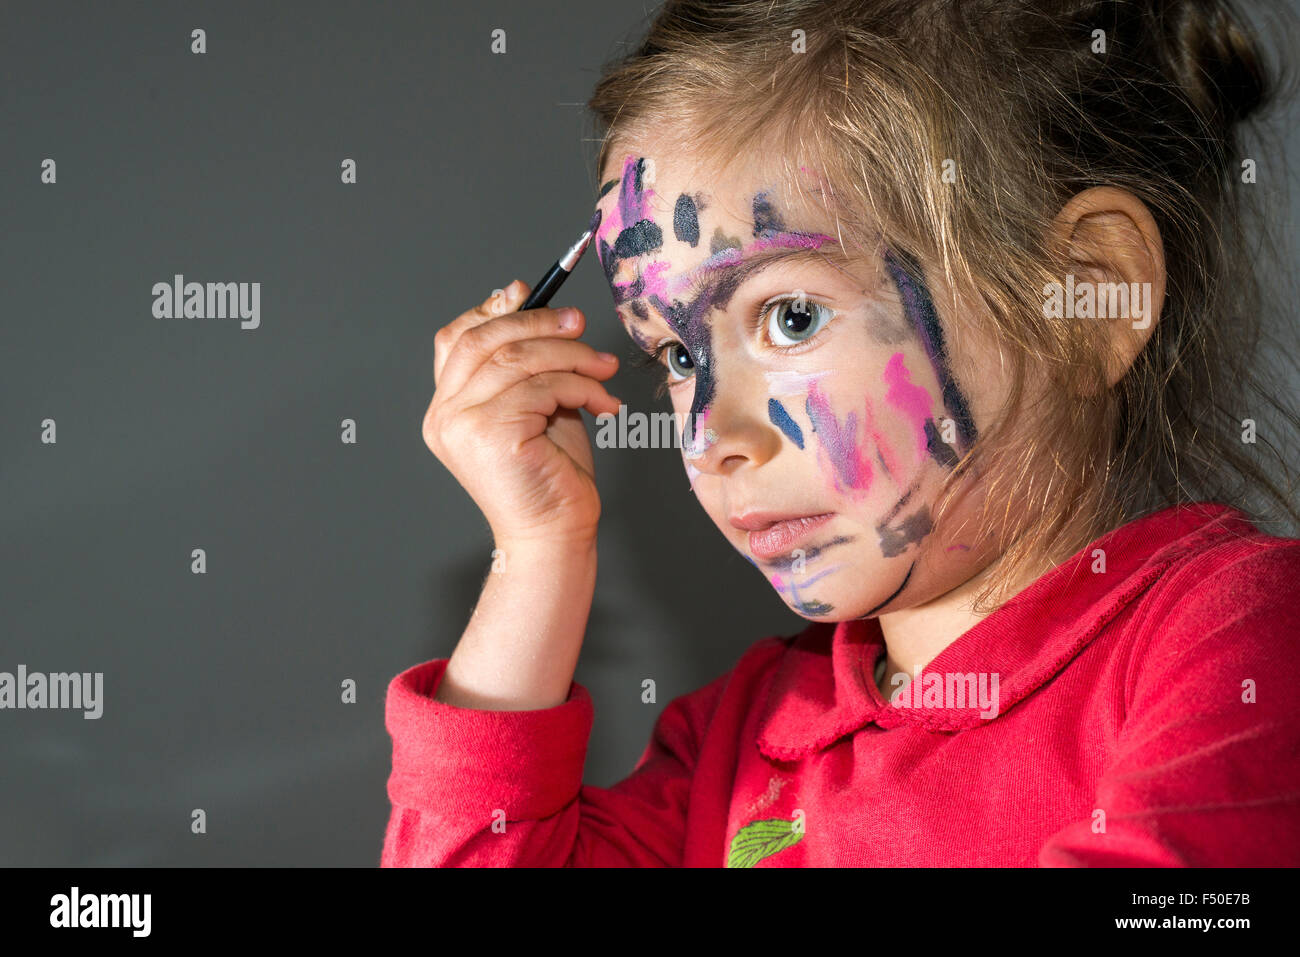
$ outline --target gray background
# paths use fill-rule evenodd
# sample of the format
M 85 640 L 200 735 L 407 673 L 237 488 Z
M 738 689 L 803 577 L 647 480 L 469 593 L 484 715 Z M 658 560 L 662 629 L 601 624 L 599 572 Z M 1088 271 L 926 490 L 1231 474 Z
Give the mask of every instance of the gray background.
M 90 722 L 74 711 L 0 711 L 0 865 L 377 865 L 386 821 L 390 742 L 383 724 L 384 689 L 399 670 L 452 651 L 490 564 L 490 535 L 472 502 L 423 444 L 419 425 L 431 396 L 434 331 L 514 277 L 532 283 L 584 226 L 595 198 L 593 125 L 581 108 L 605 60 L 638 35 L 647 12 L 639 0 L 583 0 L 563 5 L 390 3 L 6 4 L 0 12 L 0 215 L 6 300 L 0 363 L 0 670 L 104 672 L 104 717 Z M 675 451 L 596 451 L 604 511 L 596 599 L 577 675 L 597 702 L 585 781 L 608 786 L 632 770 L 665 703 L 726 671 L 755 639 L 804 627 L 698 509 Z M 244 332 L 235 320 L 154 320 L 151 287 L 177 273 L 196 281 L 262 282 L 262 328 Z M 630 345 L 615 323 L 608 289 L 591 254 L 555 300 L 587 312 L 590 342 L 626 358 L 610 389 L 636 409 L 655 408 L 648 376 L 627 367 Z M 189 31 L 199 25 L 208 32 L 208 54 L 191 55 Z M 58 160 L 58 186 L 39 184 L 42 158 Z M 340 186 L 342 158 L 359 161 L 358 185 Z M 39 422 L 57 419 L 58 445 L 39 443 Z M 508 30 L 508 54 L 489 53 L 492 28 Z M 190 574 L 190 550 L 207 549 L 208 574 Z M 190 834 L 190 809 L 206 809 L 208 834 Z M 358 421 L 358 444 L 339 442 L 341 419 Z M 641 704 L 640 681 L 655 678 L 659 703 Z M 345 677 L 358 683 L 357 704 L 339 702 Z

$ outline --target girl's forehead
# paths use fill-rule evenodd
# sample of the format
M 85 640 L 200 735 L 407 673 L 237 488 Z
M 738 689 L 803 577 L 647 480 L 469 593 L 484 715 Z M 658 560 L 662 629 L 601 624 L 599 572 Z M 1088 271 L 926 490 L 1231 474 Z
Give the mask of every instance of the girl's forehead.
M 838 243 L 803 215 L 792 215 L 775 186 L 763 186 L 761 178 L 719 176 L 713 184 L 691 183 L 678 164 L 657 163 L 653 155 L 623 153 L 617 175 L 602 182 L 598 203 L 603 215 L 596 234 L 596 252 L 612 290 L 616 308 L 622 306 L 643 320 L 653 313 L 679 324 L 725 306 L 745 278 L 781 259 L 825 254 Z
M 689 200 L 700 210 L 708 206 L 711 220 L 745 222 L 753 217 L 755 205 L 776 205 L 792 209 L 800 200 L 799 190 L 786 186 L 783 176 L 754 162 L 738 159 L 724 169 L 696 161 L 688 157 L 679 158 L 664 152 L 624 151 L 611 156 L 602 170 L 597 205 L 605 211 L 620 210 L 625 214 L 638 213 L 655 220 L 667 219 L 680 214 L 682 206 Z M 808 185 L 816 192 L 815 176 L 809 173 Z
M 659 269 L 677 269 L 715 256 L 723 249 L 739 250 L 756 240 L 771 241 L 795 228 L 825 228 L 826 217 L 817 215 L 818 210 L 792 200 L 792 191 L 781 187 L 780 177 L 739 161 L 720 171 L 688 160 L 664 159 L 661 154 L 624 151 L 605 163 L 596 206 L 603 212 L 595 247 L 609 274 L 615 262 L 626 264 L 652 258 L 659 261 Z

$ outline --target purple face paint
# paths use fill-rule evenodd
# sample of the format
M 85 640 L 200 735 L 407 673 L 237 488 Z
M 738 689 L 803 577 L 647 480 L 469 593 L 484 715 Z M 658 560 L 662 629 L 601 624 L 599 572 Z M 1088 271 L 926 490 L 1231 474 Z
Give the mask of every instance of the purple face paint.
M 806 589 L 828 575 L 839 570 L 844 566 L 836 565 L 817 574 L 799 584 L 799 587 Z M 778 591 L 786 591 L 787 587 L 778 574 L 771 577 L 772 584 L 776 587 Z M 795 584 L 793 578 L 790 583 L 790 587 L 793 588 Z
M 662 231 L 650 216 L 649 201 L 655 193 L 644 184 L 646 158 L 629 155 L 624 160 L 620 191 L 616 204 L 603 218 L 596 234 L 596 246 L 598 257 L 614 292 L 616 304 L 639 294 L 642 280 L 639 275 L 630 283 L 618 282 L 615 277 L 620 263 L 625 259 L 642 256 L 662 247 Z M 602 196 L 612 188 L 602 188 Z
M 872 478 L 872 468 L 865 451 L 858 444 L 856 433 L 856 413 L 849 412 L 844 427 L 840 426 L 827 398 L 814 382 L 810 389 L 805 404 L 805 410 L 819 439 L 822 448 L 833 467 L 836 489 L 842 492 L 847 489 L 864 490 L 870 487 Z
M 833 606 L 822 601 L 801 599 L 799 593 L 799 588 L 792 579 L 789 585 L 791 607 L 798 613 L 809 616 L 822 616 L 828 614 L 833 610 Z M 803 587 L 807 587 L 812 582 L 805 582 Z

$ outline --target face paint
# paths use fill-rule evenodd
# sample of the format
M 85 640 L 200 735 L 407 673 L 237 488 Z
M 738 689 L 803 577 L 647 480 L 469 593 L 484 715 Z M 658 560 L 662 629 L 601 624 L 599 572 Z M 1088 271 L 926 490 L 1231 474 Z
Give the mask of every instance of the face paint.
M 904 472 L 890 445 L 876 427 L 872 404 L 869 398 L 864 397 L 864 420 L 865 430 L 872 442 L 876 451 L 876 458 L 886 475 L 900 482 Z
M 920 510 L 908 516 L 897 526 L 882 524 L 876 527 L 880 537 L 881 552 L 885 557 L 890 558 L 900 555 L 910 546 L 918 542 L 932 531 L 933 527 L 928 507 L 922 506 Z
M 769 391 L 776 395 L 803 394 L 815 383 L 828 374 L 827 370 L 811 372 L 783 371 L 765 371 L 764 376 Z
M 931 400 L 930 394 L 923 387 L 912 384 L 902 351 L 892 355 L 885 368 L 884 379 L 888 387 L 885 399 L 903 414 L 912 423 L 916 438 L 916 460 L 924 458 L 928 451 L 928 438 L 925 425 L 930 418 Z
M 838 491 L 865 490 L 871 486 L 872 469 L 864 450 L 858 444 L 856 433 L 857 414 L 849 411 L 844 427 L 840 426 L 826 396 L 822 394 L 817 385 L 813 384 L 809 391 L 805 405 L 805 411 L 819 439 L 822 451 L 826 454 L 833 469 L 835 486 Z
M 603 220 L 597 247 L 625 328 L 641 350 L 654 353 L 669 345 L 673 404 L 692 424 L 682 437 L 683 462 L 694 495 L 747 561 L 762 571 L 792 609 L 805 617 L 869 617 L 905 606 L 907 592 L 929 595 L 976 546 L 942 544 L 924 553 L 935 565 L 919 570 L 922 549 L 936 535 L 930 493 L 936 474 L 929 463 L 950 469 L 976 437 L 968 403 L 952 377 L 948 348 L 922 270 L 907 256 L 887 250 L 874 284 L 870 262 L 833 270 L 814 263 L 809 274 L 776 272 L 814 291 L 838 313 L 861 314 L 861 321 L 832 331 L 829 351 L 803 357 L 801 348 L 789 350 L 749 312 L 785 282 L 773 279 L 749 297 L 748 276 L 782 249 L 819 249 L 834 236 L 789 229 L 783 196 L 753 163 L 753 173 L 721 172 L 704 193 L 688 178 L 691 171 L 662 156 L 656 183 L 649 148 L 645 157 L 622 157 L 622 175 L 601 185 Z M 741 506 L 783 512 L 835 513 L 820 539 L 810 532 L 796 558 L 756 559 L 726 517 Z M 703 453 L 727 438 L 734 441 L 735 469 Z M 897 287 L 899 306 L 881 309 L 878 282 Z M 939 430 L 951 435 L 944 416 L 953 418 L 957 437 L 945 444 Z M 786 441 L 810 458 L 782 451 Z
M 784 225 L 771 203 L 768 192 L 764 191 L 755 196 L 752 204 L 753 218 L 753 236 L 758 237 L 775 235 L 785 231 Z
M 914 561 L 909 568 L 898 588 L 886 599 L 870 609 L 863 615 L 858 617 L 862 619 L 868 618 L 877 613 L 891 603 L 903 592 L 909 581 L 916 566 Z
M 953 415 L 957 430 L 957 443 L 960 451 L 965 452 L 978 435 L 965 398 L 951 374 L 944 337 L 933 302 L 924 282 L 921 266 L 905 254 L 885 250 L 884 261 L 899 292 L 904 310 L 913 323 L 934 369 L 941 387 L 943 404 Z
M 919 509 L 896 524 L 896 518 L 920 486 L 919 481 L 910 487 L 876 526 L 876 530 L 882 554 L 886 557 L 896 557 L 910 546 L 918 542 L 933 530 L 933 526 L 928 506 L 922 505 Z
M 802 557 L 805 563 L 811 562 L 827 549 L 837 546 L 851 543 L 856 540 L 856 536 L 837 536 L 818 546 L 805 549 Z M 763 560 L 763 564 L 779 570 L 793 572 L 793 565 L 796 559 L 792 556 L 783 556 L 776 558 Z
M 701 436 L 693 437 L 691 441 L 683 443 L 683 454 L 688 459 L 698 459 L 713 445 L 718 441 L 717 433 L 712 428 L 706 428 Z M 697 469 L 696 474 L 699 474 Z
M 683 192 L 678 198 L 674 210 L 673 224 L 675 237 L 679 240 L 687 243 L 692 247 L 698 246 L 699 236 L 698 208 L 696 200 Z
M 775 588 L 780 592 L 784 593 L 788 591 L 790 595 L 790 603 L 793 609 L 802 614 L 810 616 L 819 616 L 828 614 L 833 610 L 833 606 L 822 601 L 801 599 L 799 595 L 800 587 L 806 588 L 815 581 L 836 570 L 841 566 L 837 566 L 822 573 L 799 586 L 792 579 L 787 587 L 778 576 L 772 576 L 770 580 Z
M 782 405 L 776 398 L 768 398 L 768 412 L 769 418 L 801 451 L 804 447 L 804 441 L 802 431 Z
M 646 315 L 647 301 L 675 331 L 693 364 L 694 390 L 685 442 L 693 459 L 718 438 L 706 431 L 702 448 L 696 436 L 716 394 L 716 371 L 708 316 L 714 309 L 725 309 L 743 279 L 746 262 L 756 253 L 775 248 L 817 248 L 834 239 L 827 235 L 787 230 L 765 190 L 752 199 L 754 241 L 745 246 L 716 229 L 710 247 L 710 256 L 689 272 L 669 279 L 670 262 L 662 259 L 637 268 L 630 282 L 617 276 L 621 262 L 649 255 L 663 246 L 663 232 L 650 215 L 649 200 L 655 193 L 644 185 L 646 157 L 625 157 L 616 215 L 603 217 L 597 240 L 598 253 L 618 305 L 628 301 L 638 319 Z M 673 237 L 694 246 L 698 243 L 700 197 L 680 193 L 673 209 Z M 633 337 L 645 350 L 646 337 Z M 689 289 L 695 294 L 682 298 Z

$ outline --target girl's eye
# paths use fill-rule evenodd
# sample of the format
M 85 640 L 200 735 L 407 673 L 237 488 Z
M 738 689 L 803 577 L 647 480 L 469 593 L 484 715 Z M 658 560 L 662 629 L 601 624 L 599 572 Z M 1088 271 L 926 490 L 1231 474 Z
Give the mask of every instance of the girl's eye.
M 667 360 L 666 364 L 669 369 L 669 381 L 682 381 L 690 376 L 693 372 L 694 362 L 685 346 L 679 342 L 666 344 Z
M 787 298 L 775 302 L 766 307 L 763 314 L 767 317 L 767 331 L 773 344 L 779 346 L 795 345 L 814 337 L 826 324 L 834 313 L 828 307 L 804 298 Z

